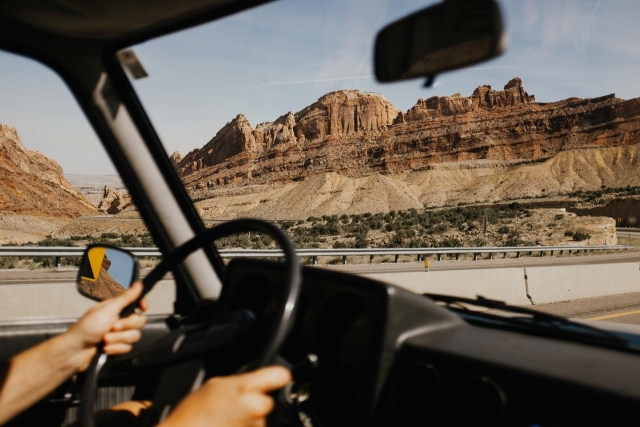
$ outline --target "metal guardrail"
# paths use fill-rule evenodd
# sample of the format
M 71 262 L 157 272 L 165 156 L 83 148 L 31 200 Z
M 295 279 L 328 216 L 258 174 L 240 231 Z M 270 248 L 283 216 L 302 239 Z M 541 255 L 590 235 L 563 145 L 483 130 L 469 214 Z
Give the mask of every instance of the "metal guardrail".
M 532 246 L 510 247 L 456 247 L 434 248 L 381 248 L 335 249 L 300 249 L 296 250 L 298 257 L 311 257 L 316 265 L 318 257 L 341 257 L 346 265 L 347 256 L 369 256 L 371 262 L 374 256 L 395 256 L 395 262 L 399 262 L 399 257 L 403 255 L 415 255 L 420 262 L 424 256 L 436 255 L 439 261 L 443 255 L 454 255 L 457 260 L 460 254 L 473 254 L 476 261 L 481 254 L 488 254 L 490 259 L 495 254 L 503 254 L 503 258 L 507 258 L 509 253 L 515 253 L 518 259 L 522 253 L 527 253 L 531 256 L 535 253 L 540 253 L 541 257 L 548 251 L 552 257 L 557 251 L 562 255 L 566 250 L 569 254 L 584 251 L 625 250 L 634 249 L 632 245 L 598 246 L 584 246 L 573 245 L 569 246 Z M 80 247 L 37 247 L 15 246 L 0 246 L 0 257 L 56 257 L 56 265 L 60 265 L 60 257 L 80 257 L 86 248 Z M 221 256 L 227 258 L 268 257 L 283 257 L 283 251 L 276 249 L 225 249 L 220 251 Z M 156 248 L 125 248 L 138 257 L 161 257 L 162 253 Z

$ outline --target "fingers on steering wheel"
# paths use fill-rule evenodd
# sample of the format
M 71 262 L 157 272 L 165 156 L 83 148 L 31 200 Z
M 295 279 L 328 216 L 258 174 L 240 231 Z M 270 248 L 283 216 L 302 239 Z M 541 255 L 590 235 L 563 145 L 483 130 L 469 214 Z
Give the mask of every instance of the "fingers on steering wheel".
M 241 404 L 245 409 L 247 414 L 251 414 L 253 417 L 260 418 L 266 417 L 270 413 L 274 406 L 274 400 L 269 396 L 257 392 L 244 394 L 240 397 Z
M 274 391 L 283 387 L 292 380 L 291 372 L 286 368 L 279 366 L 272 366 L 259 369 L 255 371 L 240 375 L 242 378 L 245 390 L 250 391 L 267 392 Z
M 103 341 L 106 346 L 117 344 L 132 344 L 140 340 L 141 336 L 141 333 L 139 329 L 132 329 L 119 332 L 112 332 L 108 333 L 103 336 Z
M 123 354 L 130 352 L 132 348 L 132 344 L 118 343 L 114 343 L 116 344 L 111 344 L 105 345 L 103 350 L 105 354 L 111 356 Z
M 146 324 L 146 316 L 137 314 L 133 314 L 125 318 L 121 319 L 114 323 L 112 330 L 113 332 L 135 329 L 139 329 Z

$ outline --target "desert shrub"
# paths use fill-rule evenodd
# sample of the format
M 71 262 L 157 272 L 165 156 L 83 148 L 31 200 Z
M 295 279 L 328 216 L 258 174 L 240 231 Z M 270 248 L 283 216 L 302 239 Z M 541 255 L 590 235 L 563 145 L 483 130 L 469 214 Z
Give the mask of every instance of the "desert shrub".
M 284 230 L 288 230 L 294 226 L 295 225 L 294 221 L 283 221 L 279 223 L 280 227 L 284 229 Z
M 462 247 L 463 245 L 461 241 L 459 239 L 448 236 L 436 243 L 434 246 L 439 247 Z
M 568 230 L 564 232 L 564 236 L 567 237 L 573 237 L 575 233 L 573 231 L 569 230 Z
M 556 214 L 554 217 L 555 220 L 560 220 L 564 219 L 564 215 L 562 214 Z
M 50 236 L 46 236 L 46 238 L 36 243 L 37 246 L 50 247 L 60 246 L 63 247 L 71 247 L 76 246 L 74 241 L 70 239 L 63 239 L 53 238 Z
M 496 231 L 501 234 L 506 234 L 510 233 L 510 228 L 506 226 L 502 226 Z
M 448 231 L 449 227 L 448 224 L 440 223 L 442 224 L 438 224 L 435 228 L 435 232 L 440 233 L 442 233 Z
M 365 248 L 369 247 L 369 242 L 366 237 L 366 235 L 360 235 L 356 237 L 354 245 L 355 248 Z
M 591 235 L 583 231 L 576 231 L 573 236 L 573 240 L 576 241 L 584 241 L 590 238 L 592 236 Z
M 0 269 L 13 269 L 17 267 L 19 261 L 19 257 L 0 257 Z

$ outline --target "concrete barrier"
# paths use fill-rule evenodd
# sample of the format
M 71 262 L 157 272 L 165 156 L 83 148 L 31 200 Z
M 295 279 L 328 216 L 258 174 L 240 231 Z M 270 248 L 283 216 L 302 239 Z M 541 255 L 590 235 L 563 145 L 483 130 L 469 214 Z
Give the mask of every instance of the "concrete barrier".
M 398 272 L 363 274 L 363 276 L 393 284 L 417 293 L 432 293 L 452 295 L 470 298 L 475 298 L 478 294 L 488 298 L 501 300 L 514 305 L 531 305 L 525 291 L 524 273 L 522 268 L 502 268 L 498 269 L 452 270 L 422 272 Z
M 387 282 L 417 293 L 436 293 L 473 298 L 477 295 L 506 302 L 513 305 L 527 305 L 548 303 L 621 294 L 640 291 L 640 263 L 627 263 L 517 268 L 505 268 L 466 270 L 451 270 L 424 272 L 395 272 L 362 274 L 363 276 Z
M 21 284 L 0 286 L 0 323 L 27 320 L 41 320 L 66 318 L 70 319 L 80 317 L 96 302 L 78 294 L 75 283 L 62 283 L 58 284 L 37 284 L 31 285 Z M 173 312 L 173 303 L 175 299 L 175 286 L 174 281 L 159 281 L 156 286 L 147 296 L 149 303 L 149 309 L 148 314 L 167 314 Z
M 535 304 L 539 304 L 605 296 L 635 292 L 640 292 L 640 265 L 636 263 L 619 263 L 617 264 L 605 264 L 570 266 L 559 266 L 527 268 L 529 292 Z

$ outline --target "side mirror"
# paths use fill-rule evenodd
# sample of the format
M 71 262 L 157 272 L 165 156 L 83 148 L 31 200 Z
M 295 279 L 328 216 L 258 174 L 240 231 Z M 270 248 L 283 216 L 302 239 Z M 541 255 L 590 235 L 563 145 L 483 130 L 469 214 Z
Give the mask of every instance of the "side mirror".
M 94 300 L 101 301 L 115 297 L 127 290 L 138 278 L 138 264 L 134 256 L 129 252 L 120 248 L 102 245 L 95 245 L 87 248 L 81 261 L 77 281 L 77 288 L 80 294 Z
M 392 82 L 426 76 L 428 87 L 436 74 L 474 64 L 496 57 L 504 50 L 505 40 L 500 9 L 495 0 L 446 0 L 441 3 L 424 9 L 389 25 L 379 32 L 375 45 L 375 71 L 377 80 L 381 82 Z

